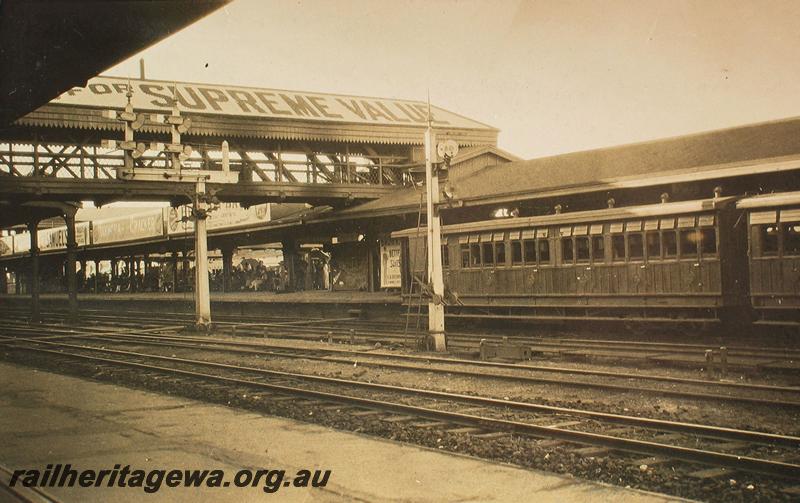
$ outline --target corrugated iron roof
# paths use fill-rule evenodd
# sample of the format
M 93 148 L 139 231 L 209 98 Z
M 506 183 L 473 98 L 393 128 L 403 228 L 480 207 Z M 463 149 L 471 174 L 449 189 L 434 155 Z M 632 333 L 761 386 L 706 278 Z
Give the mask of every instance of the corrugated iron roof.
M 651 141 L 553 156 L 517 162 L 501 163 L 470 172 L 467 176 L 460 175 L 457 169 L 451 170 L 451 181 L 457 200 L 470 200 L 478 202 L 482 199 L 506 197 L 542 197 L 554 191 L 602 190 L 618 183 L 637 181 L 637 186 L 659 183 L 667 176 L 672 176 L 671 183 L 689 180 L 699 176 L 736 176 L 756 161 L 773 162 L 775 170 L 785 170 L 787 156 L 800 156 L 800 117 L 780 120 Z M 413 189 L 403 189 L 397 192 L 337 213 L 343 216 L 374 214 L 416 210 L 419 204 L 419 192 Z

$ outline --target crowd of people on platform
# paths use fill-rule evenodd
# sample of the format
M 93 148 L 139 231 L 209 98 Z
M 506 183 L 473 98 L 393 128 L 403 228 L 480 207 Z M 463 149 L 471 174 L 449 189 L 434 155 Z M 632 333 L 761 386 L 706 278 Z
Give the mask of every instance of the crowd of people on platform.
M 277 292 L 330 289 L 340 272 L 328 253 L 315 249 L 295 256 L 293 276 L 284 261 L 270 267 L 258 259 L 244 258 L 231 267 L 229 284 L 224 286 L 224 273 L 222 268 L 210 269 L 210 291 L 223 292 Z M 192 262 L 177 262 L 177 275 L 172 261 L 151 262 L 145 267 L 142 262 L 132 275 L 129 269 L 130 262 L 117 261 L 116 274 L 109 271 L 107 265 L 98 271 L 83 261 L 77 272 L 78 291 L 84 293 L 163 292 L 190 292 L 194 290 L 195 269 Z M 63 267 L 53 263 L 53 267 L 44 268 L 40 291 L 44 293 L 65 292 L 67 287 Z M 19 282 L 19 293 L 26 293 L 27 279 Z M 12 281 L 11 290 L 17 290 Z
M 295 284 L 290 285 L 290 274 L 283 260 L 277 266 L 268 266 L 256 259 L 242 259 L 240 263 L 232 266 L 229 285 L 225 289 L 223 269 L 211 269 L 209 284 L 211 291 L 223 291 L 236 292 L 249 291 L 278 293 L 291 290 L 320 290 L 327 289 L 330 282 L 328 276 L 330 270 L 327 261 L 318 257 L 310 255 L 295 261 Z M 167 262 L 160 265 L 149 267 L 147 273 L 141 271 L 132 277 L 125 267 L 120 267 L 116 276 L 106 272 L 81 274 L 78 270 L 78 289 L 82 292 L 176 292 L 193 292 L 195 269 L 192 265 L 184 270 L 183 264 L 179 264 L 177 275 L 173 271 L 173 264 Z M 62 275 L 46 290 L 63 291 L 65 280 Z M 177 277 L 177 284 L 173 284 Z

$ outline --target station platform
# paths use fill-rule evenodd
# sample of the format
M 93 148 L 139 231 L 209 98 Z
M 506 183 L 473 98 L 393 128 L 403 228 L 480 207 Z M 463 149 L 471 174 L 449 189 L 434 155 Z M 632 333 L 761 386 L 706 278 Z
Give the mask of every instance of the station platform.
M 212 311 L 223 315 L 287 315 L 287 307 L 291 307 L 291 316 L 330 317 L 342 317 L 349 310 L 361 310 L 370 319 L 380 320 L 384 319 L 396 321 L 403 311 L 401 295 L 397 292 L 325 291 L 314 290 L 286 293 L 262 292 L 211 292 Z M 194 313 L 193 293 L 142 292 L 138 293 L 79 293 L 78 298 L 80 307 L 86 309 L 113 309 L 114 305 L 124 306 L 125 310 L 138 310 L 157 313 Z M 67 294 L 40 294 L 40 302 L 43 309 L 67 309 L 68 298 Z M 30 301 L 30 295 L 0 294 L 0 307 L 28 308 Z
M 9 364 L 0 364 L 0 380 L 5 388 L 0 398 L 0 464 L 6 472 L 24 469 L 45 470 L 46 465 L 69 464 L 76 470 L 98 470 L 129 465 L 131 470 L 223 469 L 227 480 L 241 468 L 286 470 L 287 478 L 301 469 L 332 471 L 326 488 L 282 487 L 268 495 L 259 487 L 162 487 L 151 495 L 136 487 L 86 487 L 42 489 L 45 494 L 25 494 L 33 501 L 45 501 L 48 496 L 58 501 L 71 502 L 119 501 L 180 502 L 211 500 L 219 502 L 279 500 L 332 502 L 345 501 L 380 502 L 514 501 L 653 502 L 681 501 L 670 497 L 584 481 L 329 429 L 324 427 L 190 400 L 70 377 Z M 7 483 L 8 475 L 0 478 Z

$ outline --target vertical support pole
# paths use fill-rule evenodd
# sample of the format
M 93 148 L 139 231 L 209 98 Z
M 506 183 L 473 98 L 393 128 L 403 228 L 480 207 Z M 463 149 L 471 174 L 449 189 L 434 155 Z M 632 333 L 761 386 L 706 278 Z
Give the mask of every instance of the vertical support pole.
M 128 262 L 128 268 L 129 290 L 131 293 L 136 291 L 136 279 L 135 272 L 136 264 L 134 256 L 130 256 Z
M 223 292 L 227 292 L 231 291 L 232 260 L 233 260 L 233 247 L 226 247 L 221 249 L 223 264 L 222 276 L 223 282 Z
M 19 265 L 17 265 L 14 270 L 15 290 L 15 295 L 20 295 L 22 292 L 22 287 L 24 275 Z
M 2 266 L 0 269 L 0 293 L 4 294 L 8 294 L 8 287 L 7 278 L 8 270 L 6 266 Z
M 38 136 L 37 134 L 33 147 L 33 161 L 34 165 L 33 168 L 34 176 L 40 176 L 40 166 L 39 147 Z
M 222 157 L 222 168 L 223 172 L 227 175 L 230 171 L 229 150 L 229 145 L 227 141 L 223 141 L 221 145 Z
M 178 251 L 173 251 L 171 255 L 172 273 L 172 287 L 171 289 L 172 293 L 177 292 L 178 276 Z
M 429 123 L 425 134 L 427 207 L 427 239 L 428 283 L 432 286 L 433 294 L 428 304 L 429 334 L 433 340 L 436 351 L 446 351 L 446 346 L 443 297 L 444 291 L 441 250 L 441 224 L 438 212 L 439 192 L 438 177 L 433 174 L 433 160 L 435 156 L 435 135 Z
M 94 276 L 93 293 L 95 294 L 99 293 L 98 292 L 100 269 L 100 262 L 102 262 L 98 260 L 94 260 Z
M 368 279 L 368 291 L 372 293 L 376 291 L 375 287 L 377 280 L 375 272 L 376 263 L 374 245 L 375 247 L 375 241 L 371 239 L 367 238 L 365 241 L 367 245 L 367 257 Z
M 115 293 L 118 285 L 119 279 L 119 261 L 116 257 L 111 259 L 110 263 L 111 267 L 110 276 L 110 282 L 109 286 L 112 293 Z
M 284 265 L 287 272 L 287 283 L 286 288 L 288 292 L 292 292 L 296 291 L 297 277 L 297 243 L 293 240 L 284 240 L 282 243 L 282 249 Z
M 71 325 L 77 323 L 78 319 L 77 279 L 76 270 L 76 257 L 77 247 L 75 223 L 75 209 L 71 209 L 65 212 L 64 217 L 67 229 L 67 253 L 66 270 L 69 302 L 68 321 Z
M 183 282 L 186 284 L 186 288 L 188 288 L 188 276 L 190 268 L 190 262 L 188 254 L 185 250 L 182 254 L 182 263 L 181 274 Z
M 31 323 L 38 323 L 40 320 L 40 302 L 39 293 L 40 289 L 39 266 L 38 231 L 38 220 L 33 220 L 28 223 L 28 228 L 30 235 L 30 248 L 31 264 L 29 281 L 30 281 L 29 289 L 31 297 Z
M 205 194 L 205 182 L 203 178 L 198 178 L 196 188 L 195 235 L 195 287 L 196 321 L 198 328 L 206 329 L 211 322 L 211 320 L 208 266 L 207 233 L 206 228 L 205 203 L 200 203 L 200 197 Z
M 78 291 L 85 291 L 87 288 L 87 277 L 88 279 L 87 270 L 87 260 L 83 259 L 79 261 L 80 268 L 79 270 L 80 272 L 78 276 Z
M 149 283 L 151 280 L 150 275 L 151 269 L 151 265 L 150 261 L 149 254 L 144 254 L 143 261 L 143 271 L 141 276 L 142 278 L 142 291 L 148 291 Z

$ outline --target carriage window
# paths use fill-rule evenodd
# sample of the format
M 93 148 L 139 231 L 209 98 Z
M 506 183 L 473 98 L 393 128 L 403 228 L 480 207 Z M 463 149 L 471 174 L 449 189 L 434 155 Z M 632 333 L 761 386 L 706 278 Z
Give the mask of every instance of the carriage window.
M 573 262 L 574 257 L 573 242 L 571 237 L 566 237 L 561 239 L 562 251 L 562 263 L 569 263 Z
M 536 264 L 536 249 L 535 240 L 524 240 L 524 260 L 526 264 Z
M 778 237 L 779 234 L 777 226 L 773 225 L 764 225 L 759 227 L 760 231 L 761 253 L 762 256 L 771 256 L 778 255 L 779 242 Z
M 660 234 L 656 231 L 652 232 L 646 232 L 646 242 L 647 254 L 648 258 L 660 258 L 661 252 L 660 250 L 661 244 Z
M 677 257 L 677 246 L 676 231 L 664 231 L 662 234 L 662 238 L 663 254 L 664 258 Z
M 449 251 L 448 246 L 447 244 L 443 244 L 442 246 L 441 244 L 441 252 L 442 264 L 443 268 L 448 268 L 449 266 Z
M 717 252 L 716 229 L 712 227 L 707 228 L 703 228 L 699 230 L 700 236 L 700 243 L 701 253 L 704 255 L 715 255 Z
M 540 264 L 550 264 L 550 252 L 549 243 L 547 239 L 538 239 L 537 242 L 538 259 Z
M 468 244 L 463 244 L 460 246 L 461 254 L 461 267 L 466 268 L 470 267 L 470 250 Z
M 789 223 L 783 224 L 784 250 L 784 255 L 800 255 L 800 223 Z
M 590 253 L 589 236 L 579 236 L 575 238 L 575 252 L 577 261 L 581 261 L 588 262 L 590 258 Z
M 628 255 L 631 260 L 639 259 L 643 258 L 643 238 L 641 233 L 630 233 L 628 236 Z
M 603 262 L 605 258 L 605 240 L 603 235 L 597 235 L 592 237 L 592 257 L 594 262 Z
M 680 231 L 680 252 L 682 258 L 697 256 L 698 235 L 698 231 L 695 229 L 686 229 Z
M 495 263 L 499 265 L 505 265 L 506 261 L 505 242 L 496 242 L 495 245 Z
M 523 262 L 522 247 L 522 241 L 511 241 L 512 261 L 513 264 L 518 264 Z
M 481 255 L 480 244 L 474 243 L 470 245 L 470 257 L 471 262 L 470 263 L 471 267 L 479 267 L 481 264 Z
M 620 234 L 612 235 L 612 261 L 625 261 L 625 242 L 624 235 Z
M 487 242 L 482 244 L 482 249 L 483 253 L 482 258 L 484 265 L 492 265 L 494 262 L 494 254 L 493 247 L 491 242 Z

